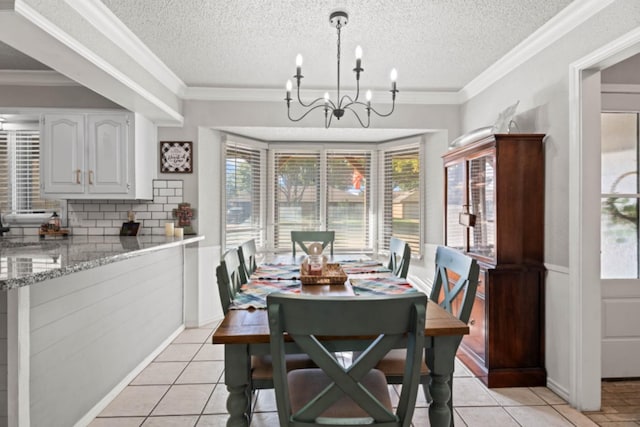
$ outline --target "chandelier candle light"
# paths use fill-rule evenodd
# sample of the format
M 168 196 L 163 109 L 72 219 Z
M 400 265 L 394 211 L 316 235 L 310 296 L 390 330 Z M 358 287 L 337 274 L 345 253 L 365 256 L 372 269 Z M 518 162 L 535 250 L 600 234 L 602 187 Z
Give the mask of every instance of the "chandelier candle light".
M 392 107 L 388 113 L 380 113 L 371 106 L 372 93 L 368 89 L 365 96 L 366 102 L 359 101 L 360 93 L 360 75 L 364 70 L 362 66 L 362 48 L 358 45 L 355 50 L 356 65 L 353 70 L 356 75 L 356 93 L 354 98 L 348 95 L 341 96 L 340 79 L 341 39 L 341 30 L 348 22 L 348 14 L 343 11 L 337 11 L 330 14 L 330 24 L 337 28 L 337 104 L 331 100 L 328 92 L 325 93 L 323 98 L 318 98 L 306 104 L 300 97 L 300 82 L 303 77 L 301 71 L 303 60 L 302 55 L 298 54 L 296 58 L 296 73 L 294 77 L 297 83 L 297 99 L 299 104 L 308 110 L 297 118 L 292 117 L 290 109 L 292 85 L 291 79 L 286 82 L 286 99 L 288 118 L 295 122 L 302 120 L 312 111 L 320 108 L 324 108 L 325 118 L 325 128 L 329 128 L 333 117 L 339 120 L 347 110 L 352 112 L 362 127 L 368 128 L 370 124 L 370 116 L 372 111 L 380 117 L 388 117 L 394 112 L 396 95 L 399 92 L 396 87 L 397 73 L 395 68 L 390 72 Z M 359 115 L 357 109 L 366 111 L 367 119 L 365 124 Z

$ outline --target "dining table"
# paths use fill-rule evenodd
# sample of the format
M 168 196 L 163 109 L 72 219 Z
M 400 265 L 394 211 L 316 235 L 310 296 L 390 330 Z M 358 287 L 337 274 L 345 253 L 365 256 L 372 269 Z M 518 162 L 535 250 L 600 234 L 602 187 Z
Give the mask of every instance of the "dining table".
M 326 296 L 380 295 L 407 292 L 421 292 L 406 281 L 394 276 L 381 264 L 364 256 L 336 255 L 328 261 L 340 263 L 348 277 L 344 283 L 304 285 L 300 282 L 300 264 L 303 257 L 279 256 L 271 262 L 261 264 L 237 295 L 230 309 L 212 335 L 212 344 L 223 344 L 225 353 L 225 382 L 228 391 L 227 408 L 229 415 L 226 427 L 248 427 L 251 419 L 251 357 L 270 354 L 270 335 L 266 302 L 266 294 L 277 291 Z M 429 390 L 432 401 L 429 407 L 430 424 L 434 427 L 448 427 L 453 424 L 450 403 L 452 396 L 451 380 L 454 369 L 456 352 L 463 335 L 470 333 L 468 326 L 436 303 L 429 300 L 427 305 L 425 328 L 425 360 L 429 368 L 430 381 Z M 357 340 L 336 339 L 331 342 L 334 351 L 352 351 L 360 348 Z

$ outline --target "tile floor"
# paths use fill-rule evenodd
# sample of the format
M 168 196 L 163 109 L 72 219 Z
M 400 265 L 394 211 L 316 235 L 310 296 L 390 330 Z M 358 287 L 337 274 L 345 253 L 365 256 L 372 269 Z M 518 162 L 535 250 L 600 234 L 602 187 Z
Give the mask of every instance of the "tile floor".
M 222 346 L 212 345 L 210 338 L 214 325 L 210 327 L 185 330 L 120 394 L 91 422 L 90 427 L 168 426 L 201 426 L 224 427 L 226 423 L 226 401 L 227 393 L 224 383 L 224 354 Z M 573 409 L 564 401 L 546 387 L 494 389 L 488 389 L 461 364 L 457 362 L 454 384 L 455 425 L 471 427 L 482 426 L 521 426 L 525 427 L 556 426 L 640 426 L 640 383 L 603 383 L 603 391 L 614 390 L 617 394 L 628 393 L 625 400 L 628 406 L 622 409 L 619 398 L 604 397 L 602 411 L 585 415 Z M 273 390 L 262 390 L 257 393 L 255 411 L 251 427 L 272 427 L 278 425 Z M 420 392 L 412 425 L 416 427 L 429 427 L 427 403 Z

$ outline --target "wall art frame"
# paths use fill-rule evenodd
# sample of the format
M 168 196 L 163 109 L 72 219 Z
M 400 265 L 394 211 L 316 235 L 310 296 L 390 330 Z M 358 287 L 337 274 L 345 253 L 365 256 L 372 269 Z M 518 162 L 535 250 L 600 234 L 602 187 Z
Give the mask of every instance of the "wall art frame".
M 193 173 L 193 145 L 191 141 L 160 141 L 160 173 Z

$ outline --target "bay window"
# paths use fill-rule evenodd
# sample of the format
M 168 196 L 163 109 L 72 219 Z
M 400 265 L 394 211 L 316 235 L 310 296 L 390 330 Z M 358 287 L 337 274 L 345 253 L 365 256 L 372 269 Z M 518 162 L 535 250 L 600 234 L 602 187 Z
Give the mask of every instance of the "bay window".
M 240 145 L 230 136 L 226 143 L 225 204 L 225 245 L 228 249 L 254 237 L 259 248 L 281 252 L 291 251 L 291 230 L 316 231 L 332 230 L 336 232 L 335 250 L 341 252 L 373 252 L 388 249 L 389 237 L 394 236 L 408 241 L 414 254 L 420 254 L 422 239 L 421 151 L 419 142 L 398 146 L 397 142 L 386 144 L 384 150 L 373 144 L 352 144 L 347 148 L 342 144 L 320 144 L 316 147 L 310 144 L 268 144 L 257 142 Z M 261 177 L 268 177 L 268 182 L 261 181 Z

